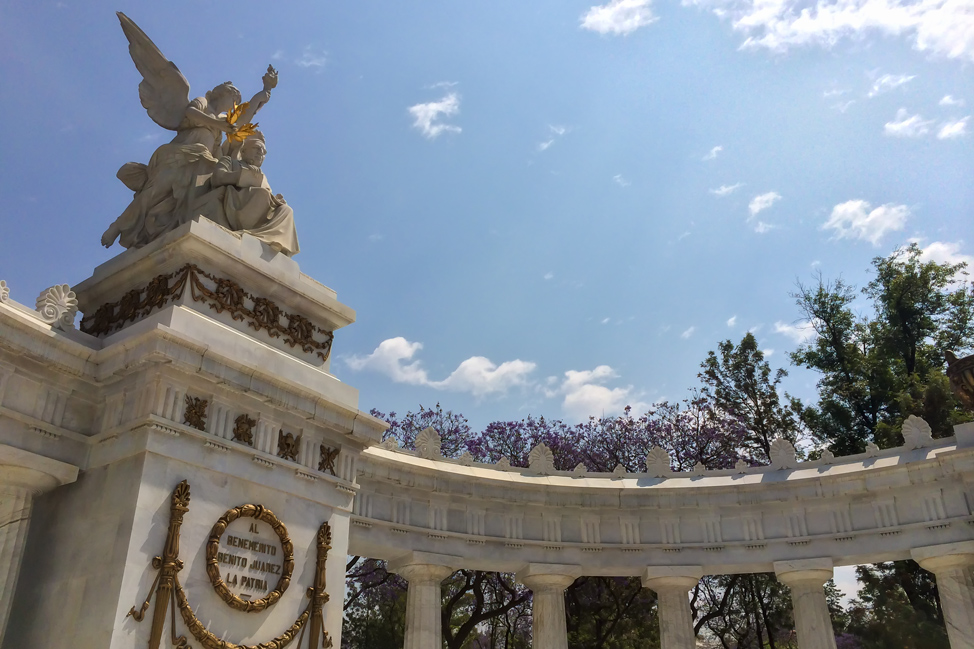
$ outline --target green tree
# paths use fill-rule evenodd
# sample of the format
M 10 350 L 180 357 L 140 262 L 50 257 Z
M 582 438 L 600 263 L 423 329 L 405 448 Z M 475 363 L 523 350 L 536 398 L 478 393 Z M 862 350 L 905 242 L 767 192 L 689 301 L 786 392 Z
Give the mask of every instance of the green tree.
M 780 368 L 773 372 L 754 335 L 748 332 L 736 347 L 729 339 L 719 343 L 717 351 L 711 351 L 701 365 L 702 371 L 698 376 L 705 385 L 704 392 L 712 397 L 717 407 L 738 417 L 746 429 L 745 443 L 754 459 L 765 463 L 769 459 L 771 442 L 781 435 L 795 443 L 801 431 L 800 417 L 802 406 L 798 400 L 785 395 L 786 405 L 782 401 L 777 389 L 788 371 Z
M 840 280 L 826 281 L 820 275 L 813 286 L 800 285 L 794 297 L 806 320 L 813 326 L 817 337 L 791 354 L 793 363 L 820 372 L 818 404 L 804 409 L 803 418 L 817 441 L 839 454 L 861 453 L 869 441 L 886 448 L 902 444 L 901 425 L 910 414 L 925 418 L 937 437 L 951 434 L 953 425 L 970 419 L 950 390 L 944 369 L 945 351 L 969 349 L 974 343 L 974 288 L 968 280 L 964 265 L 924 261 L 921 249 L 914 244 L 872 261 L 875 277 L 860 291 Z M 911 560 L 857 568 L 861 586 L 859 600 L 849 614 L 848 628 L 869 647 L 936 648 L 947 645 L 934 579 Z M 870 315 L 856 315 L 854 305 L 863 296 L 872 308 Z
M 876 276 L 860 293 L 840 279 L 826 282 L 820 275 L 813 286 L 800 285 L 794 297 L 806 320 L 813 326 L 817 337 L 791 354 L 794 364 L 820 372 L 818 406 L 805 409 L 802 417 L 818 441 L 829 446 L 837 455 L 862 452 L 869 441 L 887 448 L 903 442 L 898 429 L 911 413 L 928 420 L 936 436 L 950 435 L 953 425 L 969 419 L 950 390 L 944 371 L 944 351 L 967 349 L 974 343 L 974 288 L 966 279 L 965 264 L 945 264 L 922 260 L 922 251 L 914 244 L 872 261 Z M 856 316 L 852 306 L 859 295 L 867 297 L 873 308 L 872 316 Z

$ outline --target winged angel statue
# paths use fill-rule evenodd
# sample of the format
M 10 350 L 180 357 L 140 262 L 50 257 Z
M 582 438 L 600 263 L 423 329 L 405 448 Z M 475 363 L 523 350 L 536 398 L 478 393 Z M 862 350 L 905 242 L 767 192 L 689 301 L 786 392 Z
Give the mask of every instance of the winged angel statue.
M 177 132 L 172 141 L 158 147 L 147 164 L 128 162 L 119 169 L 118 178 L 136 193 L 131 203 L 102 236 L 102 244 L 109 248 L 117 238 L 124 248 L 141 247 L 189 220 L 204 216 L 232 230 L 249 232 L 268 243 L 273 249 L 291 256 L 299 251 L 292 211 L 280 194 L 273 194 L 260 168 L 267 150 L 263 136 L 250 121 L 269 99 L 279 76 L 271 65 L 263 77 L 263 90 L 241 105 L 241 92 L 230 82 L 221 83 L 203 96 L 190 100 L 188 80 L 133 21 L 119 11 L 118 17 L 129 44 L 129 52 L 143 79 L 139 86 L 140 99 L 150 118 L 162 127 Z

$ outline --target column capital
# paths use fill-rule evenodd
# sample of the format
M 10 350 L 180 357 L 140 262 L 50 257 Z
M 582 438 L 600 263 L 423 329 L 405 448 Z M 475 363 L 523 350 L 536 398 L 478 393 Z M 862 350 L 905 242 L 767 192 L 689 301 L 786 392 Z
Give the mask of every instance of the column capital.
M 947 569 L 974 565 L 974 541 L 959 542 L 911 549 L 911 557 L 924 569 L 933 573 Z
M 388 570 L 400 575 L 409 582 L 422 581 L 430 581 L 438 583 L 453 573 L 463 560 L 456 556 L 414 551 L 390 561 L 387 564 Z
M 674 588 L 687 591 L 695 587 L 704 574 L 701 566 L 649 566 L 645 569 L 642 579 L 643 586 L 658 592 L 662 588 Z
M 528 563 L 516 572 L 516 579 L 533 591 L 545 589 L 558 589 L 563 590 L 572 584 L 582 573 L 580 565 Z
M 816 558 L 812 559 L 773 562 L 773 567 L 778 581 L 790 587 L 801 585 L 810 585 L 821 587 L 833 576 L 833 563 L 831 558 Z

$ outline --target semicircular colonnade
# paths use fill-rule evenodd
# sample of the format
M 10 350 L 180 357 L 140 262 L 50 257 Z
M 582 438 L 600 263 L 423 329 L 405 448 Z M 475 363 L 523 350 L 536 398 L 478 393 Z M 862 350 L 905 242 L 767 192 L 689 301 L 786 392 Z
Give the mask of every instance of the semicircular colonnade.
M 772 572 L 791 589 L 799 644 L 803 648 L 835 647 L 824 587 L 835 567 L 913 558 L 936 575 L 952 648 L 974 646 L 974 603 L 968 567 L 974 563 L 974 541 L 970 541 L 974 515 L 974 423 L 955 427 L 956 437 L 931 440 L 925 423 L 912 417 L 905 430 L 906 446 L 849 456 L 800 463 L 787 443 L 769 466 L 674 473 L 650 455 L 646 473 L 555 471 L 543 453 L 533 453 L 531 468 L 510 467 L 506 461 L 491 465 L 440 457 L 438 444 L 417 444 L 419 451 L 401 450 L 391 441 L 365 450 L 360 458 L 348 552 L 383 560 L 409 582 L 405 648 L 440 646 L 439 582 L 460 568 L 512 573 L 534 592 L 534 646 L 538 649 L 567 648 L 563 591 L 579 576 L 635 576 L 657 593 L 663 649 L 695 647 L 688 593 L 703 575 Z

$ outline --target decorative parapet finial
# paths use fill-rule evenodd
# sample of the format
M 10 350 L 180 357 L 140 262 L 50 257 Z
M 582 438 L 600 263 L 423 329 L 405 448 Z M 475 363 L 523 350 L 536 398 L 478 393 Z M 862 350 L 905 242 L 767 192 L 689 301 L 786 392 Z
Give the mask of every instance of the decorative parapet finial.
M 542 475 L 550 475 L 555 471 L 553 454 L 549 447 L 542 442 L 540 442 L 531 450 L 528 457 L 529 467 L 532 471 Z
M 54 285 L 42 292 L 36 301 L 36 309 L 42 321 L 59 329 L 66 330 L 74 328 L 74 320 L 78 310 L 78 302 L 77 297 L 68 284 Z
M 394 451 L 400 449 L 398 441 L 395 437 L 391 436 L 378 445 L 379 447 L 385 450 Z
M 669 455 L 664 449 L 659 446 L 654 446 L 647 455 L 646 463 L 647 471 L 651 477 L 662 478 L 671 475 L 671 460 Z
M 10 291 L 6 281 L 0 279 L 0 304 L 9 300 Z
M 427 427 L 418 434 L 415 440 L 416 449 L 421 457 L 428 459 L 438 459 L 442 457 L 441 452 L 441 437 L 433 427 Z
M 770 457 L 772 469 L 792 469 L 797 468 L 798 463 L 796 450 L 793 444 L 787 439 L 783 437 L 779 437 L 770 444 Z
M 911 414 L 904 422 L 902 428 L 902 433 L 904 440 L 904 446 L 908 449 L 914 449 L 923 447 L 932 444 L 933 441 L 931 427 L 924 419 Z

